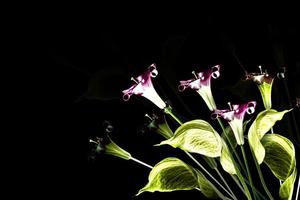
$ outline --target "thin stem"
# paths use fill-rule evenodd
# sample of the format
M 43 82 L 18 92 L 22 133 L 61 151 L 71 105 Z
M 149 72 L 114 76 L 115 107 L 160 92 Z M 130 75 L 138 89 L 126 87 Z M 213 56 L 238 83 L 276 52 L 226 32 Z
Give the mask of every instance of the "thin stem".
M 219 181 L 214 178 L 215 177 L 211 175 L 210 172 L 207 171 L 204 166 L 197 161 L 189 152 L 185 151 L 184 152 L 200 167 L 212 180 L 213 180 L 229 195 L 233 198 L 235 199 L 227 189 L 225 188 L 224 187 Z
M 137 159 L 133 157 L 130 157 L 131 160 L 138 163 L 151 169 L 154 167 L 150 165 L 149 165 L 144 162 Z
M 170 107 L 166 107 L 164 110 L 165 113 L 170 115 L 175 121 L 181 125 L 183 124 L 181 120 L 178 119 L 176 115 L 175 116 Z
M 232 195 L 231 197 L 234 197 L 236 200 L 237 198 L 234 194 L 233 192 L 224 178 L 217 168 L 215 168 L 216 173 L 217 173 L 227 188 Z
M 236 164 L 231 154 L 229 154 L 230 157 L 233 162 L 236 172 L 237 176 L 243 187 L 248 200 L 252 200 L 252 198 L 249 190 L 245 181 L 245 180 Z
M 234 175 L 231 175 L 231 176 L 234 181 L 245 195 L 247 196 L 247 195 L 244 190 L 239 181 Z
M 219 124 L 222 129 L 222 131 L 223 131 L 228 142 L 234 154 L 237 159 L 239 164 L 244 172 L 246 171 L 242 163 L 236 150 L 235 149 L 235 148 L 231 142 L 228 135 L 227 134 L 227 133 L 224 126 L 222 122 L 218 117 L 217 120 Z
M 262 198 L 265 200 L 267 200 L 267 198 L 260 193 L 254 186 L 253 189 L 256 193 L 257 194 Z M 245 181 L 250 187 L 250 183 L 246 180 Z
M 246 168 L 248 177 L 250 183 L 250 187 L 251 186 L 254 197 L 255 200 L 256 198 L 256 193 L 255 193 L 253 188 L 254 188 L 252 179 L 248 163 L 244 148 L 243 144 L 242 146 L 241 144 L 240 146 L 242 153 Z
M 264 179 L 263 175 L 261 171 L 260 166 L 257 162 L 257 161 L 253 154 L 252 150 L 251 150 L 253 158 L 254 158 L 254 160 L 259 176 L 261 182 L 264 189 L 268 196 L 271 200 L 275 200 L 274 199 L 272 195 L 267 187 L 267 186 Z
M 237 176 L 232 175 L 231 176 L 234 181 L 242 191 L 245 195 L 247 195 L 243 189 L 243 188 L 236 177 Z M 255 190 L 256 194 L 258 194 L 262 199 L 266 200 L 268 199 L 264 196 L 254 187 L 253 189 Z M 244 181 L 250 186 L 249 182 L 246 180 Z
M 298 179 L 297 190 L 295 198 L 295 200 L 298 200 L 299 193 L 300 183 L 300 174 L 298 174 Z
M 221 192 L 217 191 L 216 192 L 222 200 L 232 200 L 222 194 Z M 194 188 L 197 190 L 201 192 L 202 192 L 200 188 Z
M 271 132 L 273 135 L 274 132 L 273 127 L 271 127 Z

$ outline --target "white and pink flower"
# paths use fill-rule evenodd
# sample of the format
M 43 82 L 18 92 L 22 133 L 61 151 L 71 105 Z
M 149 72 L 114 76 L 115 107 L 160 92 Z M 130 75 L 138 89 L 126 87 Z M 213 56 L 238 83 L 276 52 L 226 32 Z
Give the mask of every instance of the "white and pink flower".
M 243 124 L 245 113 L 250 114 L 254 113 L 255 109 L 257 103 L 255 101 L 251 101 L 249 102 L 244 104 L 238 105 L 230 105 L 230 109 L 220 110 L 216 109 L 212 115 L 212 118 L 216 118 L 220 117 L 227 121 L 232 129 L 237 142 L 237 144 L 242 145 L 244 144 Z
M 214 66 L 210 69 L 206 71 L 197 73 L 193 73 L 195 77 L 195 78 L 188 80 L 184 81 L 180 81 L 180 84 L 178 88 L 181 92 L 185 90 L 186 88 L 190 88 L 197 91 L 203 99 L 208 107 L 210 111 L 212 111 L 216 109 L 216 105 L 211 91 L 211 78 L 215 79 L 219 77 L 220 75 L 220 67 L 221 66 L 218 65 Z
M 166 104 L 160 97 L 157 93 L 153 86 L 152 82 L 152 78 L 156 77 L 158 74 L 158 72 L 155 64 L 151 64 L 148 68 L 143 74 L 139 76 L 134 79 L 135 78 L 130 79 L 135 82 L 130 88 L 123 91 L 123 99 L 124 101 L 128 101 L 133 94 L 138 96 L 142 96 L 146 98 L 152 102 L 161 109 L 164 109 L 166 106 Z

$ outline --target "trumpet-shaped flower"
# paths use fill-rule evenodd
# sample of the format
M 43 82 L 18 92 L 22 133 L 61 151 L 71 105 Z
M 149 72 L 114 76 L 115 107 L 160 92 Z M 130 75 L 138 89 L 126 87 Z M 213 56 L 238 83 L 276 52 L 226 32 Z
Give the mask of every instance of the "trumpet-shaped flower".
M 180 83 L 179 88 L 178 86 L 179 91 L 183 91 L 187 88 L 190 88 L 197 91 L 203 99 L 208 107 L 210 111 L 212 111 L 216 109 L 216 105 L 211 91 L 211 78 L 217 79 L 220 75 L 220 67 L 221 66 L 217 65 L 215 66 L 214 66 L 210 69 L 206 71 L 197 73 L 197 74 L 193 72 L 195 78 L 188 80 L 184 81 L 180 81 Z
M 249 102 L 244 104 L 238 105 L 230 105 L 230 109 L 220 110 L 215 110 L 213 114 L 212 113 L 212 118 L 216 118 L 220 117 L 226 120 L 229 124 L 233 131 L 237 144 L 242 145 L 244 144 L 243 127 L 243 122 L 245 114 L 250 114 L 254 113 L 256 105 L 256 101 L 251 101 Z
M 147 113 L 145 116 L 149 118 L 147 119 L 150 119 L 150 121 L 147 126 L 150 130 L 153 130 L 161 135 L 167 139 L 171 138 L 174 134 L 172 130 L 170 128 L 165 118 L 165 115 L 161 115 L 159 116 L 154 114 L 151 116 L 150 117 Z
M 132 78 L 133 81 L 135 82 L 130 88 L 123 91 L 123 99 L 124 101 L 128 101 L 133 94 L 138 96 L 142 96 L 146 98 L 152 102 L 161 109 L 163 109 L 166 107 L 166 103 L 163 101 L 157 93 L 153 86 L 151 78 L 153 77 L 153 78 L 157 76 L 158 72 L 155 64 L 151 64 L 148 68 L 143 74 L 135 78 L 136 79 Z
M 104 124 L 105 128 L 105 130 L 102 136 L 103 137 L 97 137 L 94 139 L 90 139 L 89 141 L 93 146 L 92 154 L 99 154 L 103 153 L 119 157 L 124 159 L 127 160 L 131 159 L 131 157 L 130 153 L 129 153 L 120 147 L 109 137 L 109 133 L 113 131 L 113 128 L 110 123 L 106 121 Z
M 260 67 L 259 65 L 260 73 L 247 73 L 246 76 L 246 80 L 253 80 L 257 85 L 261 94 L 263 101 L 263 102 L 265 109 L 271 109 L 272 105 L 271 96 L 273 80 L 274 80 L 274 77 L 270 75 L 265 71 L 266 72 L 263 72 L 261 66 Z

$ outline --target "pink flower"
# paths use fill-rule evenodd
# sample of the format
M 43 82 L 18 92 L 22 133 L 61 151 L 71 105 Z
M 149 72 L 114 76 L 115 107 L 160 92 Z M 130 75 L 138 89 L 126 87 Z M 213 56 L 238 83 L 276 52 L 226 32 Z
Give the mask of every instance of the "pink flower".
M 153 86 L 151 78 L 153 77 L 153 78 L 157 76 L 158 72 L 155 64 L 151 64 L 148 68 L 143 74 L 137 77 L 135 78 L 137 79 L 132 78 L 132 79 L 135 83 L 128 89 L 123 91 L 123 99 L 124 101 L 128 101 L 133 94 L 138 96 L 142 96 L 146 98 L 152 102 L 161 109 L 164 109 L 166 106 L 165 102 L 163 101 L 157 93 Z
M 246 113 L 250 114 L 254 113 L 256 105 L 256 101 L 251 101 L 249 102 L 244 104 L 238 105 L 232 105 L 231 109 L 219 110 L 215 110 L 213 114 L 212 115 L 213 118 L 216 118 L 221 117 L 227 121 L 231 127 L 235 136 L 236 140 L 239 145 L 243 145 L 244 144 L 243 123 L 244 117 Z
M 214 66 L 210 69 L 206 71 L 197 73 L 198 74 L 194 73 L 195 77 L 195 78 L 188 80 L 184 81 L 180 81 L 180 83 L 179 88 L 178 86 L 179 91 L 183 91 L 187 88 L 190 88 L 197 91 L 203 99 L 210 110 L 212 111 L 216 109 L 216 105 L 212 95 L 211 88 L 211 78 L 217 79 L 220 75 L 220 67 L 221 66 L 217 65 L 215 66 Z

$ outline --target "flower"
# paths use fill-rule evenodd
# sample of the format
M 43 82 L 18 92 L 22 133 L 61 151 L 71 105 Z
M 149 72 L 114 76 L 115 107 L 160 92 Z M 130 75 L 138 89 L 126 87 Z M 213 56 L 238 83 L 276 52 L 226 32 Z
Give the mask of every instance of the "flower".
M 96 154 L 100 154 L 103 153 L 115 156 L 128 160 L 132 158 L 130 153 L 129 153 L 120 147 L 109 137 L 109 133 L 113 131 L 113 128 L 109 122 L 106 121 L 104 122 L 105 130 L 102 136 L 101 137 L 97 137 L 94 139 L 90 139 L 89 142 L 93 145 L 92 154 L 93 154 L 92 157 L 95 157 Z
M 251 101 L 249 102 L 244 104 L 238 105 L 231 105 L 229 102 L 230 108 L 231 109 L 219 110 L 215 110 L 213 114 L 212 113 L 212 118 L 216 118 L 221 117 L 227 121 L 232 129 L 236 140 L 238 145 L 242 145 L 244 144 L 243 127 L 243 122 L 245 114 L 246 113 L 250 114 L 254 113 L 256 105 L 256 101 Z
M 220 67 L 221 66 L 218 65 L 214 66 L 210 69 L 206 71 L 203 72 L 199 72 L 197 75 L 194 71 L 193 73 L 195 77 L 195 78 L 188 80 L 184 81 L 180 81 L 180 84 L 178 88 L 181 92 L 185 90 L 186 88 L 190 88 L 197 91 L 203 99 L 208 107 L 210 111 L 212 111 L 216 109 L 216 105 L 211 91 L 211 85 L 210 83 L 212 78 L 217 79 L 220 75 Z
M 261 65 L 260 67 L 259 65 L 260 73 L 247 73 L 246 76 L 246 80 L 252 80 L 257 84 L 263 100 L 263 102 L 265 109 L 271 109 L 272 105 L 271 96 L 273 80 L 274 80 L 274 77 L 268 74 L 267 71 L 264 72 L 263 73 Z
M 158 116 L 154 114 L 151 116 L 150 117 L 147 113 L 145 116 L 146 117 L 151 121 L 147 124 L 147 127 L 151 130 L 153 130 L 161 135 L 167 139 L 171 138 L 174 134 L 173 132 L 170 128 L 165 118 L 165 115 Z
M 130 98 L 132 94 L 134 94 L 138 96 L 142 96 L 146 98 L 152 102 L 161 109 L 164 109 L 166 106 L 166 104 L 160 97 L 157 93 L 153 86 L 152 82 L 151 77 L 155 78 L 158 74 L 158 72 L 155 64 L 151 64 L 148 68 L 143 74 L 134 79 L 135 78 L 130 79 L 135 82 L 130 88 L 123 91 L 122 90 L 123 96 L 123 100 L 127 102 Z

